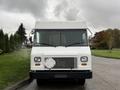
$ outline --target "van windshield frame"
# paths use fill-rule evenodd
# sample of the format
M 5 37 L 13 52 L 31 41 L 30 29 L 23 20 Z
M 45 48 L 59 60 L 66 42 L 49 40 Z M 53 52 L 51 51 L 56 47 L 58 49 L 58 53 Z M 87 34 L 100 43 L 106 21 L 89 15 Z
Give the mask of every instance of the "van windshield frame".
M 35 29 L 34 40 L 33 44 L 34 46 L 43 47 L 41 46 L 46 47 L 53 47 L 62 46 L 67 47 L 67 46 L 71 47 L 80 46 L 88 46 L 88 40 L 87 29 Z

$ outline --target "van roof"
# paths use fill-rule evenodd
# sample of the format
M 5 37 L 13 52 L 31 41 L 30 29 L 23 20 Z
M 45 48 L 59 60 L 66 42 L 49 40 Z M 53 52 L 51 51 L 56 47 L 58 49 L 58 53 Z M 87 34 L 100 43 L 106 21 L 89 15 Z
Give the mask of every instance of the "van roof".
M 50 22 L 46 21 L 40 21 L 42 22 L 38 21 L 37 20 L 35 27 L 35 29 L 87 29 L 88 28 L 85 22 L 69 21 L 64 22 L 62 21 L 58 21 L 60 22 L 54 21 L 55 22 L 51 21 L 53 22 L 48 21 Z

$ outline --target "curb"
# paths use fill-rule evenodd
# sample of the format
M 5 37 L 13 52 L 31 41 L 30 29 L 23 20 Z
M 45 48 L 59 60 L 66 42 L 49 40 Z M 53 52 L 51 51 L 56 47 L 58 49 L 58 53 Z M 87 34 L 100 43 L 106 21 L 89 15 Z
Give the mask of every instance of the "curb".
M 4 89 L 5 90 L 16 90 L 22 87 L 31 83 L 33 81 L 29 78 L 27 78 L 15 84 Z
M 111 59 L 119 60 L 120 58 L 110 57 L 105 56 L 95 55 L 92 54 L 92 56 L 104 58 Z

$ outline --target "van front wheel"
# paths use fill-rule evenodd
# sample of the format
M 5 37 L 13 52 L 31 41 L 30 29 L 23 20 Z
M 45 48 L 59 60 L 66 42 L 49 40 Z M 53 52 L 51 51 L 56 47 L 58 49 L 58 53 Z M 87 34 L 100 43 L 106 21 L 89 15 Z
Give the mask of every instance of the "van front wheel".
M 38 86 L 42 85 L 44 81 L 41 79 L 37 79 L 36 81 Z
M 82 86 L 84 86 L 85 82 L 85 79 L 80 79 L 76 81 L 78 82 L 77 83 Z

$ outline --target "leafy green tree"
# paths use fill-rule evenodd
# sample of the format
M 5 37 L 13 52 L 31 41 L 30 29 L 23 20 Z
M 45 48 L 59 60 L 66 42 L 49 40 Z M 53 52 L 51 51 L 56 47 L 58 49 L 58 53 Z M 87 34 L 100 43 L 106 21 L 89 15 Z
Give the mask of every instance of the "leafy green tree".
M 100 31 L 99 33 L 98 31 L 92 39 L 92 46 L 93 48 L 102 49 L 107 49 L 108 47 L 107 48 L 107 43 L 105 38 L 106 36 L 106 32 L 104 31 Z
M 11 52 L 10 51 L 10 44 L 8 34 L 6 34 L 4 35 L 5 41 L 5 53 Z
M 114 29 L 113 32 L 114 30 L 113 34 L 114 42 L 114 48 L 120 48 L 120 30 L 119 29 Z
M 113 30 L 112 29 L 108 29 L 104 32 L 106 32 L 106 34 L 105 38 L 104 38 L 107 44 L 107 46 L 110 51 L 110 53 L 113 47 L 113 43 L 114 39 L 113 34 Z
M 21 24 L 18 29 L 14 35 L 10 35 L 10 39 L 8 36 L 8 34 L 4 34 L 3 30 L 1 28 L 0 31 L 0 54 L 2 50 L 3 53 L 9 53 L 7 52 L 14 51 L 16 49 L 22 48 L 21 47 L 22 43 L 24 43 L 26 39 L 26 35 L 25 37 L 26 34 L 25 29 L 22 23 Z
M 94 48 L 101 49 L 99 48 L 103 49 L 107 49 L 111 50 L 113 48 L 120 48 L 120 30 L 118 29 L 106 29 L 108 30 L 101 31 L 96 33 L 94 37 L 93 37 L 91 41 L 92 41 L 92 47 Z
M 21 24 L 18 29 L 16 33 L 18 36 L 19 34 L 21 45 L 26 39 L 26 35 L 25 37 L 26 34 L 25 29 L 22 23 Z
M 2 52 L 2 54 L 5 50 L 5 42 L 4 33 L 2 29 L 0 29 L 0 48 Z
M 15 42 L 14 37 L 11 33 L 10 38 L 10 49 L 12 52 L 15 48 Z
M 14 45 L 15 49 L 17 49 L 21 47 L 21 43 L 20 36 L 18 34 L 14 34 L 14 41 L 15 47 Z

